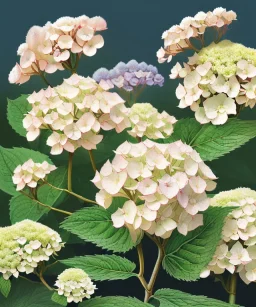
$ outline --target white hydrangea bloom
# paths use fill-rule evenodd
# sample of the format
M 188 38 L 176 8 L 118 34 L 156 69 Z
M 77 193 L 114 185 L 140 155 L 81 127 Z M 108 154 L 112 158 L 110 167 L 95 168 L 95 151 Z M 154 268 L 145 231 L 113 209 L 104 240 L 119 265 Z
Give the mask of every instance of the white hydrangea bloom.
M 16 190 L 18 191 L 22 190 L 26 186 L 30 187 L 31 188 L 35 188 L 37 185 L 38 181 L 44 179 L 48 174 L 56 169 L 55 165 L 49 164 L 46 160 L 42 163 L 36 163 L 31 159 L 27 160 L 23 165 L 18 165 L 15 169 L 12 178 L 14 184 L 17 185 Z
M 18 277 L 20 273 L 24 273 L 29 274 L 33 272 L 41 262 L 48 261 L 51 255 L 56 255 L 57 252 L 60 251 L 63 245 L 61 237 L 57 232 L 42 224 L 29 220 L 25 220 L 11 226 L 0 228 L 0 271 L 5 279 L 9 279 L 10 276 Z
M 92 294 L 94 294 L 96 287 L 92 282 L 90 278 L 83 270 L 74 268 L 71 268 L 64 271 L 59 275 L 55 284 L 58 288 L 57 290 L 59 295 L 62 295 L 66 297 L 68 303 L 74 302 L 77 303 L 81 302 L 85 298 L 89 299 L 90 298 Z
M 127 198 L 127 200 L 122 207 L 112 214 L 113 223 L 115 227 L 127 227 L 134 239 L 140 230 L 146 231 L 151 234 L 165 238 L 169 237 L 174 229 L 177 228 L 179 232 L 185 235 L 189 232 L 202 224 L 202 216 L 200 212 L 205 211 L 210 204 L 205 191 L 214 190 L 216 183 L 212 180 L 217 179 L 208 166 L 203 162 L 198 153 L 189 146 L 179 141 L 169 144 L 159 144 L 149 140 L 136 144 L 126 142 L 119 146 L 115 152 L 116 155 L 112 162 L 108 161 L 104 164 L 100 171 L 96 173 L 92 182 L 101 190 L 95 195 L 99 205 L 107 209 L 111 205 L 113 198 L 121 196 Z
M 176 121 L 175 117 L 171 116 L 165 112 L 159 113 L 156 108 L 155 108 L 149 103 L 136 103 L 131 107 L 129 115 L 129 121 L 130 119 L 132 129 L 128 133 L 134 137 L 137 137 L 141 138 L 145 136 L 151 139 L 156 139 L 163 138 L 167 137 L 171 135 L 173 131 L 173 125 Z
M 256 282 L 256 261 L 255 263 L 256 255 L 256 191 L 245 188 L 239 188 L 237 189 L 220 193 L 213 198 L 211 202 L 211 206 L 228 206 L 237 207 L 227 217 L 222 232 L 222 238 L 211 261 L 206 269 L 201 273 L 201 277 L 207 277 L 211 271 L 217 274 L 222 274 L 226 269 L 232 274 L 237 271 L 245 283 Z

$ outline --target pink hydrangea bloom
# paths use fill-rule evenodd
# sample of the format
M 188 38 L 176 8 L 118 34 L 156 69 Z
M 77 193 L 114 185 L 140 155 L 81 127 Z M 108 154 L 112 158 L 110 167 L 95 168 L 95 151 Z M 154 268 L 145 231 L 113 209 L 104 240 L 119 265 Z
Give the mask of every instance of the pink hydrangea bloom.
M 14 184 L 17 185 L 16 190 L 19 191 L 23 189 L 27 186 L 31 188 L 35 188 L 37 186 L 37 182 L 40 180 L 44 179 L 48 174 L 56 169 L 56 167 L 55 166 L 50 164 L 46 161 L 42 163 L 37 163 L 35 162 L 31 159 L 27 160 L 23 165 L 18 165 L 15 169 L 12 178 Z
M 124 106 L 124 101 L 117 93 L 113 93 L 106 91 L 104 85 L 103 87 L 91 78 L 85 78 L 74 74 L 60 85 L 54 88 L 49 87 L 45 90 L 35 92 L 28 97 L 28 101 L 32 106 L 32 110 L 26 114 L 22 124 L 27 131 L 27 137 L 28 141 L 33 141 L 38 137 L 42 129 L 47 129 L 53 131 L 47 140 L 47 145 L 51 147 L 51 153 L 56 155 L 61 154 L 64 149 L 69 152 L 73 152 L 79 147 L 83 147 L 88 150 L 95 149 L 97 144 L 101 142 L 103 136 L 99 134 L 101 129 L 106 130 L 116 129 L 118 133 L 131 125 L 128 116 L 129 110 Z
M 184 235 L 202 224 L 202 215 L 198 213 L 204 211 L 209 207 L 209 200 L 205 192 L 211 190 L 216 187 L 213 180 L 217 178 L 206 164 L 203 162 L 198 153 L 189 146 L 179 141 L 169 144 L 159 144 L 149 140 L 140 143 L 134 144 L 126 142 L 119 146 L 115 152 L 116 154 L 112 162 L 108 161 L 104 164 L 100 171 L 96 173 L 92 181 L 100 190 L 96 196 L 97 203 L 107 209 L 110 206 L 113 198 L 121 196 L 128 199 L 123 208 L 119 208 L 112 216 L 113 222 L 115 227 L 121 227 L 125 225 L 130 231 L 132 235 L 140 229 L 164 238 L 169 237 L 175 228 Z
M 162 37 L 164 41 L 164 49 L 162 46 L 157 52 L 158 63 L 170 62 L 175 55 L 188 49 L 193 49 L 193 44 L 191 43 L 191 39 L 198 38 L 203 41 L 203 37 L 206 29 L 210 27 L 216 29 L 219 35 L 223 35 L 225 28 L 235 20 L 236 20 L 236 13 L 232 11 L 227 11 L 223 8 L 217 8 L 212 12 L 210 11 L 206 13 L 202 12 L 197 13 L 194 17 L 185 17 L 179 25 L 174 25 L 169 29 L 163 32 Z M 172 75 L 178 73 L 174 70 Z M 219 28 L 224 28 L 220 32 Z
M 103 47 L 104 43 L 103 37 L 96 33 L 107 29 L 106 21 L 101 17 L 94 17 L 90 18 L 84 15 L 76 18 L 68 17 L 59 18 L 55 23 L 48 22 L 44 27 L 34 26 L 28 31 L 26 38 L 26 42 L 20 45 L 18 49 L 18 54 L 20 57 L 20 63 L 17 63 L 9 74 L 9 82 L 20 84 L 25 83 L 33 75 L 41 74 L 42 72 L 53 73 L 58 70 L 62 70 L 65 68 L 71 69 L 73 68 L 70 60 L 71 54 L 76 55 L 76 61 L 78 61 L 81 55 L 91 56 L 95 55 L 98 49 Z

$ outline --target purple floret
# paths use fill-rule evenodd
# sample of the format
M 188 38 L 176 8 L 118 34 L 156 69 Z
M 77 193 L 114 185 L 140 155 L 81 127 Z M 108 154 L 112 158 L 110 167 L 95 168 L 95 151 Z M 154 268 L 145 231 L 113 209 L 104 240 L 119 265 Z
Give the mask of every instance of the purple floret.
M 139 79 L 135 77 L 131 78 L 129 82 L 131 86 L 137 86 L 139 83 Z
M 135 75 L 129 72 L 125 72 L 124 75 L 124 79 L 129 82 L 131 79 L 131 78 L 135 77 L 133 76 Z
M 154 80 L 152 78 L 148 78 L 146 81 L 146 84 L 150 86 L 154 85 Z
M 158 74 L 156 74 L 154 78 L 154 83 L 157 85 L 162 86 L 164 82 L 164 77 L 162 75 Z
M 141 62 L 141 64 L 140 62 L 138 66 L 139 70 L 146 71 L 147 71 L 148 67 L 147 63 L 143 62 Z
M 109 72 L 109 79 L 111 79 L 116 78 L 120 75 L 118 71 L 114 68 L 115 69 L 111 69 Z
M 119 62 L 115 67 L 114 69 L 119 75 L 121 74 L 123 75 L 127 70 L 128 72 L 128 68 L 127 65 L 123 62 Z
M 98 69 L 98 70 L 94 72 L 93 77 L 94 80 L 98 82 L 99 82 L 103 79 L 105 80 L 109 78 L 109 71 L 105 68 L 102 68 Z
M 158 69 L 154 66 L 150 64 L 149 66 L 148 64 L 148 71 L 152 72 L 154 74 L 158 74 Z
M 129 72 L 134 72 L 138 70 L 139 70 L 138 67 L 138 62 L 135 60 L 130 60 L 127 64 L 127 65 Z

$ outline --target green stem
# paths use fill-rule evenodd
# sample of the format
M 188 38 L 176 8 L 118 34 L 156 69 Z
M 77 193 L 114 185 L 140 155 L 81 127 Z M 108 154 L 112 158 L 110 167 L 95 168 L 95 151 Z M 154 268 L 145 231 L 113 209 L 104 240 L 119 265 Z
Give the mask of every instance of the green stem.
M 229 293 L 230 291 L 229 298 L 229 304 L 235 304 L 236 302 L 236 296 L 237 280 L 237 274 L 235 273 L 233 274 L 232 275 L 230 280 Z
M 48 81 L 44 75 L 45 74 L 39 71 L 39 75 L 47 86 L 51 86 L 51 85 Z
M 141 242 L 138 246 L 137 244 L 137 249 L 139 261 L 139 265 L 140 269 L 139 274 L 137 276 L 140 281 L 146 292 L 148 291 L 148 285 L 144 277 L 144 257 L 143 252 L 142 245 Z
M 42 266 L 40 266 L 40 270 L 38 274 L 38 272 L 34 273 L 39 277 L 40 280 L 47 289 L 51 291 L 54 290 L 45 280 L 43 276 L 44 268 L 44 262 Z
M 68 168 L 68 190 L 71 191 L 72 191 L 72 173 L 73 157 L 74 153 L 69 152 L 71 153 L 69 153 Z
M 89 203 L 98 204 L 98 203 L 92 200 L 86 198 L 80 195 L 68 190 L 69 189 L 64 189 L 54 186 L 48 182 L 46 181 L 44 181 L 46 184 L 55 189 L 60 191 L 65 192 L 77 198 Z
M 96 172 L 97 170 L 95 160 L 93 155 L 92 150 L 88 150 L 90 158 L 91 163 L 94 171 Z
M 148 235 L 148 236 L 151 240 L 155 242 L 158 247 L 158 257 L 153 271 L 149 282 L 148 285 L 148 289 L 145 293 L 145 295 L 144 302 L 148 302 L 153 293 L 153 291 L 157 276 L 160 270 L 161 266 L 164 256 L 164 247 L 165 241 L 163 242 L 163 246 L 157 237 L 155 237 Z

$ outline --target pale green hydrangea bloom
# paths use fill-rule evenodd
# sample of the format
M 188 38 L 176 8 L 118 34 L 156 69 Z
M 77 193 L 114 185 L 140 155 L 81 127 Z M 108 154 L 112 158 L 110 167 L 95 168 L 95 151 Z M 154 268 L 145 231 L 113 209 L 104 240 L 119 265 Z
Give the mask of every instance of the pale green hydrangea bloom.
M 167 113 L 165 111 L 161 113 L 149 103 L 136 103 L 131 107 L 129 117 L 131 124 L 132 130 L 127 132 L 134 137 L 140 137 L 146 136 L 149 138 L 154 139 L 163 138 L 167 137 L 171 135 L 173 131 L 173 125 L 176 121 L 175 117 L 171 116 Z
M 25 220 L 11 226 L 0 228 L 0 271 L 5 279 L 7 279 L 11 276 L 18 277 L 20 272 L 28 274 L 33 272 L 40 262 L 49 260 L 49 257 L 59 251 L 63 245 L 61 237 L 57 232 L 42 224 L 29 220 Z
M 96 288 L 96 287 L 92 282 L 90 278 L 83 270 L 74 268 L 69 268 L 71 269 L 67 269 L 60 274 L 55 284 L 58 288 L 58 294 L 66 297 L 68 303 L 73 302 L 77 303 L 82 301 L 85 297 L 89 299 L 94 292 Z
M 228 78 L 236 74 L 237 70 L 237 63 L 242 60 L 245 60 L 256 66 L 256 50 L 252 48 L 245 47 L 244 45 L 232 42 L 228 40 L 224 40 L 216 44 L 214 42 L 207 47 L 203 48 L 199 53 L 199 59 L 198 57 L 199 64 L 203 64 L 208 62 L 212 63 L 212 71 L 218 75 L 222 75 Z
M 256 200 L 256 191 L 252 190 L 248 188 L 238 188 L 233 190 L 225 191 L 221 192 L 214 196 L 211 200 L 211 206 L 234 206 L 234 202 L 238 202 L 244 199 L 248 198 L 252 198 Z

